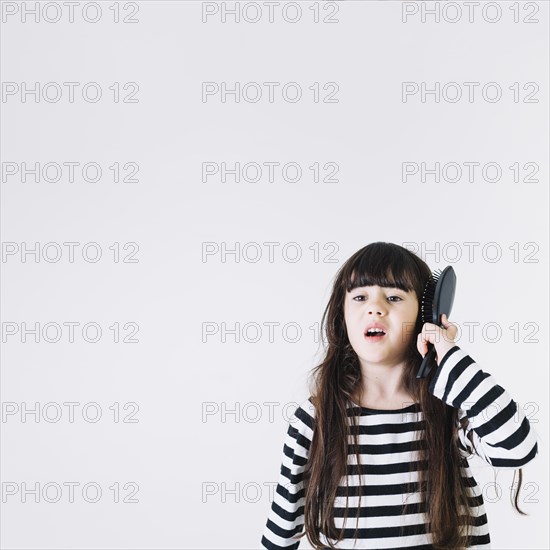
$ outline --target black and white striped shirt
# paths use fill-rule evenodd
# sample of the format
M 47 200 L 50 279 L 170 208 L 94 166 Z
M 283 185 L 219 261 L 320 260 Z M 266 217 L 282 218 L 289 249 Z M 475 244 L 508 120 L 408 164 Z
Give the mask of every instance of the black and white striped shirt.
M 350 473 L 357 467 L 355 453 L 351 449 L 348 456 L 349 512 L 344 526 L 344 510 L 347 490 L 345 482 L 340 484 L 334 505 L 335 527 L 344 529 L 344 539 L 338 543 L 331 541 L 339 549 L 378 549 L 393 550 L 406 548 L 431 549 L 431 537 L 423 506 L 422 492 L 418 492 L 418 468 L 409 474 L 410 462 L 419 460 L 416 453 L 423 429 L 423 415 L 418 402 L 394 411 L 370 409 L 353 404 L 349 413 L 358 415 L 359 427 L 358 438 L 362 478 L 362 498 L 356 495 L 359 476 Z M 429 388 L 430 392 L 450 406 L 459 409 L 459 419 L 467 415 L 469 422 L 468 428 L 459 430 L 459 447 L 463 456 L 462 475 L 472 490 L 470 501 L 472 512 L 476 518 L 472 549 L 491 549 L 488 521 L 481 490 L 471 472 L 467 457 L 475 453 L 495 468 L 517 469 L 531 461 L 538 452 L 537 437 L 522 409 L 504 388 L 497 384 L 491 375 L 481 370 L 471 357 L 456 345 L 444 355 Z M 310 397 L 301 404 L 290 419 L 283 449 L 283 457 L 278 484 L 261 541 L 262 547 L 272 550 L 299 548 L 300 541 L 291 537 L 304 531 L 304 490 L 302 477 L 312 439 L 315 419 L 315 410 Z M 404 503 L 416 503 L 417 507 L 404 510 Z M 467 436 L 469 431 L 473 437 L 475 449 Z M 361 508 L 359 521 L 356 517 L 357 506 Z M 357 525 L 359 541 L 353 539 Z M 321 543 L 326 544 L 327 540 L 321 532 Z

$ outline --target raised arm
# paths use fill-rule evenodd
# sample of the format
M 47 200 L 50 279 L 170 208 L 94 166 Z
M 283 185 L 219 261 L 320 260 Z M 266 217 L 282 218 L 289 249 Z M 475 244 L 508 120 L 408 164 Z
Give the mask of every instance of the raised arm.
M 468 416 L 469 425 L 459 432 L 461 446 L 471 453 L 474 452 L 494 467 L 501 468 L 517 469 L 532 461 L 538 452 L 537 435 L 521 407 L 503 387 L 499 385 L 489 373 L 483 371 L 468 354 L 456 345 L 444 353 L 428 391 L 450 406 L 461 409 L 461 417 Z M 473 438 L 474 444 L 473 448 L 468 436 Z

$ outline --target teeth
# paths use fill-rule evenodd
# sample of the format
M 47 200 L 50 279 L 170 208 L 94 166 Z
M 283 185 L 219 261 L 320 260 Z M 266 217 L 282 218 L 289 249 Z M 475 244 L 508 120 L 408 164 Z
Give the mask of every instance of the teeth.
M 370 328 L 372 329 L 368 329 L 367 333 L 383 333 L 385 332 L 381 329 L 375 328 Z

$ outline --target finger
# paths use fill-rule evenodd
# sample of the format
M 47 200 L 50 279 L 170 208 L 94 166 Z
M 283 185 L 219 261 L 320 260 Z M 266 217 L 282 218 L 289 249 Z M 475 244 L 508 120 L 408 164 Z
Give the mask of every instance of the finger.
M 454 336 L 457 334 L 458 330 L 458 329 L 457 325 L 449 321 L 447 321 L 447 323 L 445 327 L 444 327 L 448 332 Z
M 419 349 L 426 346 L 426 343 L 427 341 L 425 337 L 424 331 L 422 331 L 416 338 L 416 343 L 418 347 L 419 345 Z
M 420 333 L 417 338 L 417 348 L 422 357 L 426 356 L 427 350 L 427 346 L 422 339 L 422 335 Z
M 431 342 L 431 338 L 426 331 L 422 331 L 418 336 L 418 342 L 417 346 L 421 354 L 424 355 L 426 354 L 428 350 L 428 346 Z

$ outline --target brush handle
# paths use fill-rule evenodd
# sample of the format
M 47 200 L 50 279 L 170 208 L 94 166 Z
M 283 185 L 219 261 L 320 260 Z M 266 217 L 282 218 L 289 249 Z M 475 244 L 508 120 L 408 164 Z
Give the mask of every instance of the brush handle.
M 431 370 L 434 365 L 435 367 L 436 352 L 435 347 L 432 343 L 428 343 L 428 351 L 424 357 L 418 372 L 416 376 L 417 379 L 426 377 Z

